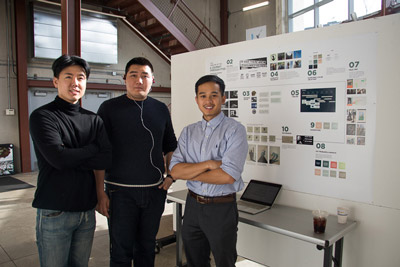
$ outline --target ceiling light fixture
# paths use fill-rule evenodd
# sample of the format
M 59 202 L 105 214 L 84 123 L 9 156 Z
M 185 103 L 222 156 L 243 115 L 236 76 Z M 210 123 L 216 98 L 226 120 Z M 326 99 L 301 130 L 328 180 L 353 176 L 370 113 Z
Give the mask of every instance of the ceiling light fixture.
M 246 11 L 257 8 L 262 7 L 268 5 L 269 5 L 269 1 L 264 1 L 266 2 L 263 2 L 253 5 L 245 7 L 242 10 L 243 12 Z

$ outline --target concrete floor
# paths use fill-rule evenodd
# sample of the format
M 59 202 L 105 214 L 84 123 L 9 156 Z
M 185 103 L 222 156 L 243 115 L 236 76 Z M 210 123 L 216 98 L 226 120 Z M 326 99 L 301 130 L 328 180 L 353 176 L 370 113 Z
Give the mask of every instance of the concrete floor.
M 31 204 L 36 187 L 31 188 L 16 190 L 0 193 L 0 267 L 39 267 L 38 253 L 35 241 L 35 225 L 36 209 L 32 208 Z M 89 262 L 89 267 L 104 267 L 109 266 L 108 240 L 108 234 L 107 221 L 104 216 L 96 213 L 96 217 L 97 223 L 90 261 Z M 176 261 L 175 254 L 176 250 L 175 242 L 162 248 L 159 254 L 156 255 L 156 267 L 175 266 Z M 37 173 L 25 173 L 23 174 L 16 174 L 12 176 L 23 181 L 36 186 Z M 160 230 L 159 237 L 163 237 L 173 232 L 171 220 L 162 222 L 162 227 L 167 229 Z M 262 266 L 239 257 L 236 266 L 256 267 Z M 173 211 L 173 204 L 166 204 L 164 215 L 171 215 Z

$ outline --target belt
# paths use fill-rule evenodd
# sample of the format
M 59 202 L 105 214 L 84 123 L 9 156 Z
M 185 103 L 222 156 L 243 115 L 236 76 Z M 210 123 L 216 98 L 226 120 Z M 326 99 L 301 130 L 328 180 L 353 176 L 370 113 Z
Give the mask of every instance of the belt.
M 225 203 L 234 202 L 236 199 L 236 193 L 233 193 L 228 195 L 213 197 L 208 197 L 199 195 L 189 190 L 189 195 L 195 199 L 198 203 L 202 204 L 221 203 Z

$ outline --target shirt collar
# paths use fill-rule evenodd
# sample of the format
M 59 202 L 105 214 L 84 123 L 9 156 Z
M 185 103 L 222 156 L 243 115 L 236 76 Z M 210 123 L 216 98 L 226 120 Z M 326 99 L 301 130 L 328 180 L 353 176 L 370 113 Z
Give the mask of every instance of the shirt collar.
M 210 121 L 206 121 L 203 117 L 202 122 L 202 130 L 204 131 L 208 125 L 214 129 L 216 127 L 221 123 L 225 116 L 223 112 L 221 112 L 221 113 L 211 120 Z

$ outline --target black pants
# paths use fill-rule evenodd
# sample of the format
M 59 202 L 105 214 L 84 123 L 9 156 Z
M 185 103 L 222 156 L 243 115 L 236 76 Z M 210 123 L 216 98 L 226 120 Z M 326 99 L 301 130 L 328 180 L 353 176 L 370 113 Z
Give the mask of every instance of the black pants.
M 206 267 L 210 266 L 210 250 L 213 254 L 214 258 L 217 267 L 226 267 L 235 266 L 237 255 L 236 244 L 237 240 L 238 212 L 236 202 L 211 204 L 200 204 L 195 199 L 188 195 L 186 202 L 182 231 L 182 235 L 188 267 Z
M 158 231 L 161 217 L 165 207 L 166 191 L 156 187 L 146 188 L 127 188 L 110 185 L 107 185 L 107 192 L 110 198 L 110 217 L 109 221 L 110 247 L 110 267 L 131 267 L 133 262 L 135 267 L 149 267 L 154 266 L 155 254 L 155 245 L 156 235 Z

